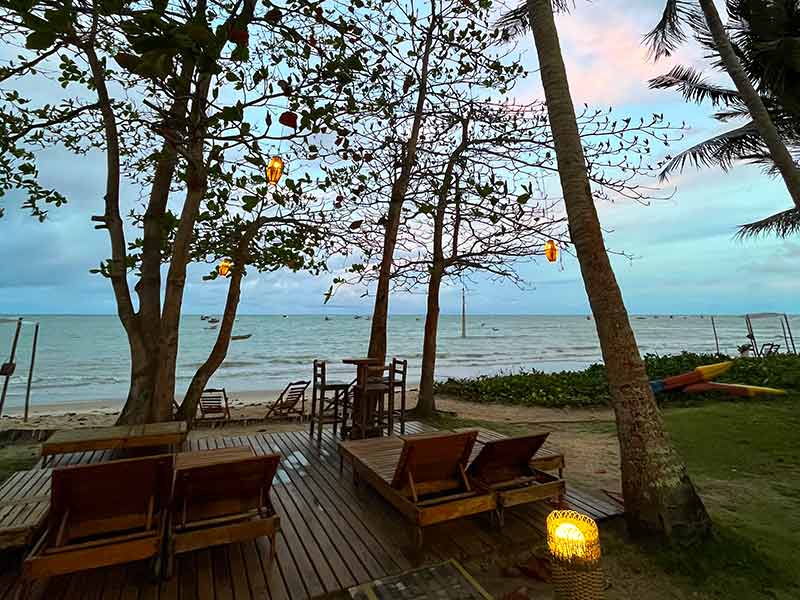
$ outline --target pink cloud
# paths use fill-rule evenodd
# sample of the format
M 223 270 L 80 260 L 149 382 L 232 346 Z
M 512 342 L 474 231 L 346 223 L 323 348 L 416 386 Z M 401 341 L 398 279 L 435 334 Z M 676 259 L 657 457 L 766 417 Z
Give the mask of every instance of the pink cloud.
M 573 12 L 557 17 L 560 39 L 574 102 L 579 105 L 585 102 L 591 104 L 617 104 L 621 102 L 635 102 L 647 99 L 664 99 L 664 93 L 648 90 L 648 80 L 667 71 L 675 64 L 698 64 L 700 51 L 691 39 L 673 57 L 654 63 L 648 55 L 648 51 L 642 40 L 645 32 L 659 20 L 658 7 L 636 4 L 636 10 L 626 7 L 581 3 Z M 541 86 L 537 75 L 530 79 L 531 87 L 522 93 L 541 98 Z M 535 50 L 531 41 L 529 55 L 535 60 Z

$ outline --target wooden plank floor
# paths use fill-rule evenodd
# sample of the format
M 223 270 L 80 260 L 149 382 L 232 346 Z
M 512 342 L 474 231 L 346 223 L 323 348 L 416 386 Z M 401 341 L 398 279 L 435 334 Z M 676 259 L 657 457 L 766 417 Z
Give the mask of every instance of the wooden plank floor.
M 431 527 L 426 534 L 426 546 L 422 555 L 414 555 L 408 525 L 392 507 L 364 485 L 356 489 L 348 466 L 340 477 L 336 441 L 327 429 L 320 446 L 310 442 L 306 431 L 258 434 L 189 440 L 189 450 L 250 445 L 258 455 L 277 451 L 283 458 L 272 493 L 274 506 L 282 519 L 275 564 L 268 563 L 269 543 L 266 539 L 203 550 L 178 557 L 173 579 L 157 583 L 148 579 L 146 565 L 138 563 L 80 573 L 37 582 L 31 597 L 58 600 L 81 598 L 124 600 L 233 599 L 307 599 L 421 565 L 454 557 L 463 561 L 479 556 L 528 547 L 541 539 L 545 517 L 551 507 L 543 503 L 515 508 L 507 512 L 505 529 L 497 531 L 483 515 Z M 619 508 L 608 501 L 582 493 L 568 486 L 567 500 L 570 505 L 600 520 L 621 514 Z M 57 456 L 54 465 L 76 464 L 108 460 L 112 455 L 108 450 Z M 0 600 L 13 599 L 18 582 L 16 573 L 0 573 Z M 412 432 L 431 429 L 414 423 Z

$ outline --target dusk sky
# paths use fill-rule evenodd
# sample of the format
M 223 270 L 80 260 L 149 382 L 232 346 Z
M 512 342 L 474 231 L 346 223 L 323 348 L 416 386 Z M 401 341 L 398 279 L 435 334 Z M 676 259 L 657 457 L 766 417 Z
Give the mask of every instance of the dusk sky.
M 672 198 L 645 206 L 629 203 L 599 204 L 608 247 L 635 256 L 633 261 L 620 257 L 613 259 L 628 308 L 631 313 L 736 313 L 763 311 L 800 312 L 800 240 L 780 241 L 770 238 L 741 242 L 733 239 L 737 226 L 790 207 L 790 199 L 782 182 L 765 177 L 757 167 L 737 166 L 732 172 L 687 170 L 669 182 Z M 78 158 L 52 151 L 40 161 L 45 181 L 66 194 L 71 203 L 53 211 L 43 225 L 19 210 L 20 196 L 11 194 L 1 200 L 7 214 L 0 222 L 0 253 L 4 258 L 0 283 L 0 313 L 114 313 L 115 309 L 109 282 L 88 272 L 109 254 L 107 233 L 94 230 L 88 217 L 102 212 L 104 164 L 97 156 Z M 631 11 L 629 2 L 616 0 L 588 4 L 580 0 L 573 14 L 559 18 L 560 33 L 575 102 L 614 108 L 619 115 L 646 116 L 657 111 L 676 124 L 685 121 L 690 127 L 686 139 L 674 145 L 673 152 L 727 127 L 707 118 L 712 108 L 685 105 L 677 93 L 647 90 L 647 80 L 679 63 L 702 65 L 698 48 L 690 42 L 675 58 L 652 65 L 640 37 L 657 22 L 662 1 L 637 2 L 637 11 Z M 558 265 L 540 261 L 521 268 L 528 285 L 525 289 L 490 281 L 474 281 L 467 294 L 471 313 L 586 314 L 589 310 L 576 260 L 567 254 Z M 372 297 L 363 298 L 363 288 L 341 288 L 332 302 L 323 307 L 322 300 L 333 274 L 317 278 L 285 272 L 247 276 L 242 296 L 241 313 L 365 313 L 371 310 Z M 207 266 L 192 269 L 184 304 L 186 312 L 220 312 L 224 302 L 224 282 L 202 282 Z M 397 313 L 424 313 L 424 293 L 393 295 L 390 310 Z M 515 93 L 528 101 L 542 96 L 537 72 Z M 443 290 L 443 313 L 459 311 L 460 287 Z M 527 42 L 526 62 L 533 70 L 536 56 Z

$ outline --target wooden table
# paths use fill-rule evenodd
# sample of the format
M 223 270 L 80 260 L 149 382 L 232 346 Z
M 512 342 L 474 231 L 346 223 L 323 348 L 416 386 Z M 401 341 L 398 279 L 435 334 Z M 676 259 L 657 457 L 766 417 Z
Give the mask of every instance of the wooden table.
M 380 424 L 374 426 L 376 406 L 381 400 L 379 396 L 383 392 L 379 390 L 370 390 L 368 386 L 369 368 L 382 365 L 381 361 L 373 356 L 363 358 L 346 358 L 342 360 L 343 364 L 355 365 L 357 370 L 356 381 L 352 394 L 353 400 L 352 421 L 353 425 L 350 431 L 350 439 L 358 439 L 372 436 L 376 433 L 382 436 Z
M 253 449 L 249 446 L 242 446 L 240 447 L 232 447 L 204 450 L 189 451 L 176 453 L 175 464 L 175 471 L 196 467 L 207 466 L 240 460 L 255 456 Z
M 164 446 L 180 447 L 186 439 L 188 430 L 186 422 L 167 422 L 128 426 L 118 426 L 95 428 L 82 428 L 71 430 L 57 431 L 42 444 L 41 456 L 45 457 L 45 464 L 48 456 L 58 454 L 99 450 L 107 450 L 141 448 Z

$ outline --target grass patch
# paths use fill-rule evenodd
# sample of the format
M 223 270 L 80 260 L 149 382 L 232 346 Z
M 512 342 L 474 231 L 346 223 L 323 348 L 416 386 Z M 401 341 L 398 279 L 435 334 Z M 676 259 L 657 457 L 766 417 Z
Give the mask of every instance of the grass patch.
M 580 407 L 608 405 L 610 398 L 605 367 L 600 364 L 595 364 L 584 370 L 547 373 L 534 370 L 471 378 L 451 379 L 436 384 L 436 392 L 472 402 L 510 404 L 552 407 Z M 717 380 L 721 382 L 736 383 L 800 390 L 800 356 L 790 355 L 777 355 L 761 359 L 745 358 L 737 359 L 731 369 Z M 699 366 L 729 360 L 726 355 L 683 353 L 669 356 L 646 355 L 645 362 L 650 379 L 657 379 L 688 372 Z M 660 402 L 694 405 L 702 401 L 724 397 L 720 393 L 691 395 L 679 393 L 657 395 Z
M 19 470 L 25 470 L 33 468 L 39 457 L 39 444 L 31 443 L 33 444 L 17 444 L 0 447 L 0 483 L 6 480 L 10 475 Z

